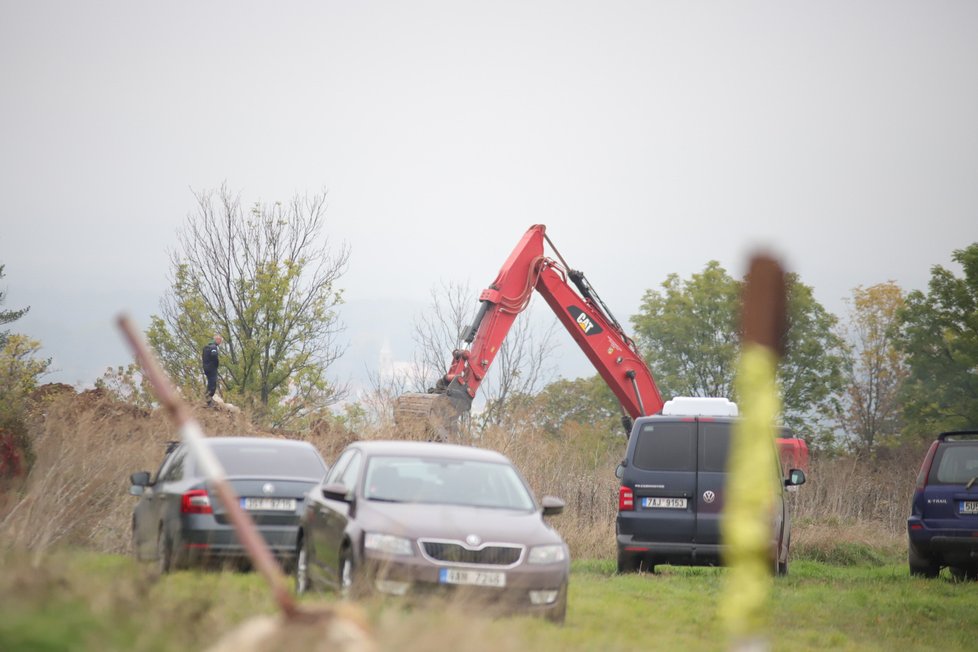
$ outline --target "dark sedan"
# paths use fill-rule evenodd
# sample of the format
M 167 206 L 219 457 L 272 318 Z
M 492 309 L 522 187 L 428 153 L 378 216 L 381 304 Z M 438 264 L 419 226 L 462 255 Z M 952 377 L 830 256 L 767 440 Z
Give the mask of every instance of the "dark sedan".
M 140 497 L 133 511 L 132 524 L 133 551 L 138 560 L 157 560 L 162 572 L 207 562 L 245 562 L 246 555 L 220 502 L 210 489 L 196 460 L 184 444 L 172 444 L 154 478 L 146 470 L 131 474 L 130 493 Z M 229 482 L 275 556 L 288 568 L 294 563 L 299 519 L 304 510 L 305 493 L 320 483 L 327 471 L 327 466 L 316 449 L 308 442 L 280 439 L 249 437 L 216 437 L 206 439 L 226 473 Z
M 301 593 L 311 588 L 330 587 L 345 592 L 373 592 L 408 596 L 427 595 L 456 596 L 462 591 L 481 605 L 500 606 L 504 611 L 540 615 L 562 623 L 566 609 L 569 557 L 567 545 L 543 517 L 561 512 L 564 503 L 548 496 L 539 505 L 521 475 L 504 455 L 472 447 L 427 442 L 369 441 L 352 444 L 340 455 L 321 486 L 309 492 L 299 534 L 296 589 Z

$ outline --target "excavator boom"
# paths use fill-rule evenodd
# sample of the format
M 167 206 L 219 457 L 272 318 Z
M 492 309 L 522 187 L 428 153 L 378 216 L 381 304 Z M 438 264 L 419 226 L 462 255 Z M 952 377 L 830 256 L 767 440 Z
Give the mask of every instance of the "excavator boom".
M 519 313 L 526 308 L 534 290 L 540 294 L 621 403 L 626 434 L 631 431 L 631 419 L 661 412 L 663 401 L 650 370 L 635 346 L 581 272 L 569 268 L 548 238 L 545 225 L 533 225 L 528 229 L 507 259 L 495 279 L 480 295 L 480 307 L 476 317 L 462 338 L 469 348 L 454 350 L 448 371 L 428 393 L 402 394 L 395 403 L 394 415 L 397 425 L 407 429 L 419 429 L 429 437 L 443 440 L 453 438 L 460 416 L 469 412 L 474 398 Z M 785 468 L 808 468 L 808 448 L 804 440 L 784 434 L 777 442 Z M 545 242 L 553 250 L 557 261 L 544 255 Z
M 541 295 L 617 397 L 626 415 L 631 419 L 660 411 L 663 401 L 650 372 L 634 344 L 601 301 L 582 273 L 544 255 L 544 243 L 549 242 L 544 224 L 530 227 L 507 259 L 494 281 L 480 295 L 481 307 L 463 339 L 470 348 L 454 350 L 449 370 L 428 394 L 404 394 L 395 407 L 395 419 L 400 423 L 422 423 L 426 428 L 437 430 L 442 416 L 430 416 L 434 412 L 446 414 L 444 398 L 448 399 L 457 414 L 466 413 L 516 318 L 527 306 L 534 290 Z

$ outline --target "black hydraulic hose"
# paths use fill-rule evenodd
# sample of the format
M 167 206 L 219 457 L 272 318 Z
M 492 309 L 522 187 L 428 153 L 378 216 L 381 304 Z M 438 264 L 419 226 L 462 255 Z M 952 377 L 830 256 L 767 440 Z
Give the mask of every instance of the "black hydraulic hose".
M 483 300 L 476 316 L 473 322 L 463 340 L 467 344 L 471 344 L 477 334 L 482 321 L 486 314 L 491 304 L 491 302 L 487 300 Z
M 645 415 L 646 413 L 641 395 L 637 384 L 636 377 L 636 372 L 633 370 L 628 370 L 626 373 L 626 377 L 629 378 L 632 384 L 639 407 L 641 414 Z

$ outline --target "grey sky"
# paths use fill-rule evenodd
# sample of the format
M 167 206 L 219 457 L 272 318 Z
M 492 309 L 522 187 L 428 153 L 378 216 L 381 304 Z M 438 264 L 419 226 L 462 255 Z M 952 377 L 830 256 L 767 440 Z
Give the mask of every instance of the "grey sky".
M 330 237 L 352 248 L 344 313 L 351 345 L 340 372 L 355 375 L 372 366 L 385 336 L 397 358 L 410 358 L 411 320 L 438 282 L 470 283 L 476 292 L 488 283 L 529 224 L 543 223 L 570 264 L 583 270 L 622 322 L 637 310 L 644 289 L 656 288 L 671 271 L 686 277 L 714 258 L 739 277 L 749 252 L 762 245 L 779 254 L 830 310 L 840 313 L 851 288 L 893 279 L 906 289 L 924 289 L 933 264 L 950 265 L 951 252 L 978 240 L 978 2 L 566 2 L 57 2 L 0 2 L 0 262 L 6 265 L 7 308 L 32 307 L 14 329 L 42 340 L 57 369 L 51 380 L 91 383 L 105 367 L 128 361 L 112 317 L 124 310 L 145 326 L 167 284 L 167 255 L 198 191 L 227 184 L 248 202 L 328 189 Z M 569 344 L 562 349 L 564 375 L 588 374 L 587 361 Z

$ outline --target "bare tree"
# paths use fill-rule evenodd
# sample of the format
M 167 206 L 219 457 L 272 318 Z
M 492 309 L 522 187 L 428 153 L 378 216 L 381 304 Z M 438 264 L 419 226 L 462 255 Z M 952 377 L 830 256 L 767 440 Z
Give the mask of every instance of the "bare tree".
M 476 295 L 467 284 L 441 282 L 440 286 L 432 289 L 430 307 L 417 317 L 414 322 L 413 339 L 415 347 L 413 371 L 409 380 L 412 391 L 423 392 L 434 386 L 436 382 L 447 370 L 452 359 L 452 352 L 464 346 L 463 331 L 475 316 L 478 303 L 473 300 Z
M 478 421 L 483 425 L 502 422 L 507 414 L 506 409 L 511 398 L 536 394 L 554 375 L 555 366 L 550 360 L 556 345 L 552 340 L 557 321 L 552 319 L 547 327 L 541 327 L 534 317 L 533 302 L 530 307 L 518 316 L 503 343 L 479 390 L 486 407 Z M 467 346 L 462 338 L 478 309 L 477 295 L 466 284 L 444 283 L 432 290 L 430 308 L 416 319 L 414 328 L 415 354 L 415 375 L 410 382 L 415 391 L 426 391 L 447 371 L 454 350 Z
M 197 207 L 178 236 L 179 250 L 171 254 L 172 286 L 161 303 L 162 317 L 155 317 L 148 335 L 172 377 L 182 386 L 200 390 L 199 349 L 216 332 L 223 336 L 227 346 L 222 358 L 221 381 L 227 397 L 253 407 L 272 425 L 282 425 L 325 408 L 340 397 L 342 389 L 327 380 L 326 371 L 343 352 L 336 339 L 342 328 L 337 310 L 343 299 L 337 284 L 347 267 L 350 252 L 346 246 L 333 247 L 325 234 L 326 193 L 303 197 L 295 196 L 287 203 L 263 204 L 257 201 L 244 211 L 239 198 L 224 186 L 217 192 L 196 193 Z
M 484 424 L 501 425 L 509 415 L 508 409 L 513 399 L 533 396 L 540 392 L 547 383 L 554 379 L 556 366 L 552 360 L 557 345 L 554 341 L 554 334 L 558 323 L 554 317 L 544 326 L 533 322 L 535 316 L 532 306 L 539 305 L 532 302 L 530 307 L 515 322 L 501 348 L 495 364 L 480 387 L 487 402 L 482 420 Z

